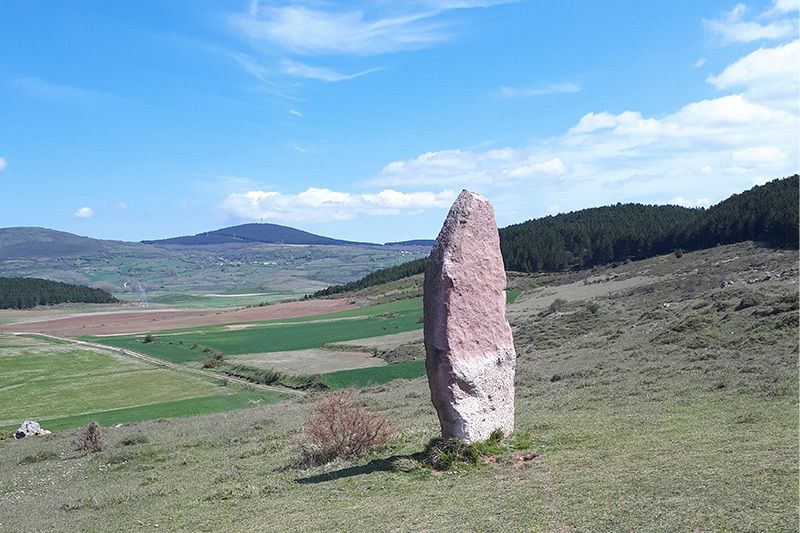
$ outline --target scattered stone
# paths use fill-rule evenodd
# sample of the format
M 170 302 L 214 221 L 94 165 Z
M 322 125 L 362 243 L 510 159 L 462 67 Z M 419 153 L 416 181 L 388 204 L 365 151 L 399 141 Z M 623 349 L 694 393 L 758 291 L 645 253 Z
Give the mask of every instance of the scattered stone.
M 499 429 L 509 436 L 514 430 L 514 380 L 516 357 L 511 329 L 505 317 L 506 295 L 506 278 L 493 209 L 489 201 L 479 195 L 465 190 L 457 198 L 432 249 L 426 268 L 424 286 L 424 334 L 426 353 L 426 366 L 432 401 L 437 411 L 443 438 L 455 437 L 468 443 L 486 440 L 494 430 Z

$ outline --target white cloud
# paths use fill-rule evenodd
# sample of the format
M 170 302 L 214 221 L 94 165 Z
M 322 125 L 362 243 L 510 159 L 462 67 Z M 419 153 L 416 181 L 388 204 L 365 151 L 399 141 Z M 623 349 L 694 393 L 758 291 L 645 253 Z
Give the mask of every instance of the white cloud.
M 536 217 L 545 212 L 548 206 L 557 205 L 568 210 L 617 201 L 643 201 L 664 202 L 677 199 L 688 205 L 701 206 L 710 198 L 719 198 L 721 191 L 735 192 L 761 176 L 782 177 L 797 172 L 798 152 L 797 133 L 800 129 L 800 112 L 797 105 L 797 68 L 788 67 L 790 60 L 777 61 L 775 57 L 793 56 L 795 43 L 757 50 L 731 64 L 719 74 L 709 78 L 709 83 L 719 89 L 734 89 L 738 92 L 689 103 L 671 113 L 660 116 L 647 116 L 633 110 L 614 113 L 603 111 L 586 113 L 565 133 L 537 140 L 529 145 L 488 150 L 446 149 L 388 163 L 368 185 L 388 187 L 418 187 L 445 186 L 453 188 L 471 187 L 490 195 L 499 203 L 498 213 L 526 210 L 525 203 L 540 201 Z M 790 103 L 761 88 L 771 85 L 790 88 L 795 91 L 794 103 Z
M 767 165 L 782 165 L 788 160 L 788 154 L 786 150 L 782 148 L 774 146 L 757 146 L 738 150 L 733 152 L 731 158 L 733 162 L 738 163 L 760 164 Z
M 704 58 L 699 58 L 693 65 L 694 68 L 700 68 L 706 64 L 707 60 Z
M 273 191 L 249 191 L 242 193 L 231 193 L 223 202 L 221 208 L 226 212 L 238 218 L 250 220 L 262 219 L 281 222 L 349 220 L 362 215 L 386 216 L 405 213 L 412 214 L 424 209 L 441 209 L 449 207 L 456 195 L 455 191 L 445 190 L 438 193 L 428 192 L 403 193 L 392 189 L 386 189 L 377 193 L 355 194 L 313 187 L 297 194 L 284 194 Z
M 375 68 L 366 70 L 351 74 L 342 74 L 328 68 L 322 67 L 315 67 L 298 62 L 289 60 L 284 60 L 281 64 L 283 72 L 292 76 L 318 80 L 328 82 L 333 82 L 351 80 L 381 70 L 380 68 Z
M 676 205 L 689 208 L 702 207 L 708 207 L 712 205 L 711 199 L 707 198 L 698 198 L 694 201 L 688 200 L 680 196 L 678 196 L 669 201 L 668 204 L 672 205 Z
M 571 94 L 580 92 L 583 89 L 578 85 L 571 82 L 563 82 L 547 85 L 523 87 L 508 87 L 504 86 L 499 88 L 495 93 L 496 96 L 503 98 L 532 97 L 555 94 Z
M 798 106 L 798 94 L 800 87 L 800 40 L 796 40 L 771 48 L 759 48 L 726 67 L 720 74 L 708 76 L 707 82 L 720 90 L 742 88 L 750 99 L 769 103 L 774 106 L 797 112 Z
M 796 36 L 798 26 L 796 18 L 792 17 L 779 19 L 764 23 L 744 19 L 748 9 L 745 4 L 739 3 L 731 10 L 718 19 L 704 21 L 707 28 L 712 32 L 719 35 L 726 42 L 749 42 L 761 40 L 778 40 Z M 779 13 L 784 14 L 788 12 L 788 2 L 776 2 L 774 8 L 763 15 Z
M 4 157 L 0 157 L 0 171 L 4 170 L 7 166 L 7 162 Z
M 81 207 L 75 211 L 74 215 L 72 215 L 76 218 L 80 218 L 84 219 L 93 217 L 94 213 L 92 209 L 88 207 Z
M 800 10 L 800 2 L 797 0 L 774 0 L 773 5 L 769 10 L 762 15 L 762 17 L 769 17 L 779 15 L 783 15 L 791 12 Z
M 299 118 L 303 116 L 303 115 L 304 114 L 299 111 L 292 109 L 291 109 L 287 112 L 293 116 L 294 116 Z

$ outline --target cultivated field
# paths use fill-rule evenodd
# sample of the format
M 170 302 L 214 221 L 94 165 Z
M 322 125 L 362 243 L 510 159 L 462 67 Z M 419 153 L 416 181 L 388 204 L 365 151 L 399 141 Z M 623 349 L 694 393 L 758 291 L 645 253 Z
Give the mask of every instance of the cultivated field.
M 49 438 L 0 441 L 0 529 L 9 529 L 35 515 L 38 528 L 58 530 L 109 530 L 276 531 L 314 530 L 643 531 L 798 531 L 798 264 L 796 251 L 776 251 L 743 244 L 580 272 L 512 277 L 511 284 L 523 292 L 509 308 L 517 347 L 517 429 L 532 435 L 535 457 L 529 461 L 510 460 L 437 474 L 421 466 L 415 459 L 438 430 L 425 379 L 402 379 L 358 390 L 358 403 L 389 418 L 396 438 L 364 460 L 342 461 L 308 469 L 295 466 L 304 420 L 319 393 L 257 408 L 106 429 L 108 449 L 85 457 L 73 452 L 69 431 Z M 331 387 L 358 382 L 360 372 L 394 372 L 411 378 L 424 364 L 420 359 L 323 375 Z M 257 343 L 271 326 L 230 330 L 214 326 L 206 337 L 245 347 Z M 383 304 L 377 314 L 398 315 L 380 320 L 405 320 L 404 313 L 414 315 L 411 300 Z M 360 329 L 377 316 L 325 322 Z M 299 318 L 273 328 L 317 326 Z M 363 310 L 347 310 L 333 318 L 363 316 Z M 390 300 L 374 287 L 370 298 Z
M 0 335 L 0 427 L 5 437 L 25 419 L 38 419 L 46 429 L 55 430 L 78 427 L 94 418 L 104 424 L 111 424 L 222 411 L 249 406 L 274 402 L 283 398 L 277 394 L 248 392 L 234 387 L 222 387 L 219 381 L 165 369 L 109 352 L 76 347 L 72 345 L 41 338 Z
M 83 313 L 72 313 L 65 316 L 52 316 L 38 309 L 34 311 L 10 311 L 0 316 L 6 317 L 7 323 L 0 327 L 0 331 L 42 333 L 64 337 L 73 337 L 83 335 L 111 335 L 150 332 L 180 328 L 303 317 L 334 312 L 351 307 L 344 299 L 334 300 L 313 300 L 288 302 L 260 307 L 237 309 L 219 309 L 188 311 L 162 310 L 145 310 L 139 309 L 126 311 Z

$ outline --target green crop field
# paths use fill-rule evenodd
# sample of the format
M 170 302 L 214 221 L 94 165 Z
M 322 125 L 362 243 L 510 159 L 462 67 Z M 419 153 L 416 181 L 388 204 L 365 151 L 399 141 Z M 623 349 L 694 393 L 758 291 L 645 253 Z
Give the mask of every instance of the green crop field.
M 154 367 L 145 363 L 88 349 L 76 348 L 66 343 L 57 343 L 37 338 L 0 336 L 0 427 L 4 428 L 18 425 L 23 419 L 35 419 L 51 430 L 77 426 L 94 417 L 108 424 L 196 414 L 204 412 L 215 412 L 250 405 L 253 398 L 236 389 L 223 387 L 211 380 Z M 258 394 L 266 402 L 278 399 Z
M 334 389 L 352 387 L 364 387 L 382 384 L 398 379 L 413 379 L 425 376 L 425 360 L 415 360 L 396 363 L 384 366 L 338 371 L 320 375 L 319 380 L 330 388 Z
M 297 350 L 321 347 L 327 343 L 410 331 L 421 327 L 421 299 L 417 298 L 384 304 L 361 309 L 354 309 L 331 314 L 300 319 L 261 322 L 249 324 L 247 329 L 229 330 L 222 326 L 216 326 L 154 334 L 152 342 L 143 342 L 144 336 L 140 335 L 112 337 L 85 337 L 90 341 L 133 350 L 174 362 L 197 361 L 207 359 L 208 355 L 198 348 L 192 349 L 191 345 L 198 344 L 222 351 L 225 355 L 232 356 L 245 354 Z

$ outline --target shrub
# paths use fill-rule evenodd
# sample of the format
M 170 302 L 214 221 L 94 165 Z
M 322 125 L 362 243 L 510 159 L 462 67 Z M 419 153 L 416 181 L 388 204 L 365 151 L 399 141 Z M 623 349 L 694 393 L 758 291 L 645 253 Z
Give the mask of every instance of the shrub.
M 555 313 L 560 312 L 562 308 L 567 302 L 566 300 L 560 298 L 556 298 L 551 304 L 548 309 L 550 313 Z
M 504 436 L 503 430 L 497 429 L 492 432 L 487 440 L 468 444 L 457 438 L 453 437 L 445 439 L 441 438 L 432 439 L 427 446 L 424 453 L 426 464 L 433 469 L 442 471 L 450 469 L 458 464 L 475 465 L 479 464 L 484 457 L 500 457 L 505 452 L 502 443 Z M 516 449 L 516 441 L 511 445 Z
M 386 442 L 393 435 L 388 422 L 383 416 L 372 413 L 353 405 L 353 390 L 344 390 L 331 393 L 315 405 L 307 421 L 305 429 L 305 441 L 300 444 L 301 454 L 301 462 L 305 464 L 321 464 L 337 458 L 348 459 L 359 457 Z
M 202 367 L 207 369 L 216 367 L 218 365 L 219 361 L 218 359 L 204 359 L 202 363 Z
M 150 334 L 146 334 L 143 340 L 143 343 L 152 343 L 153 341 L 153 336 Z
M 75 444 L 76 450 L 82 453 L 99 452 L 104 448 L 104 441 L 101 426 L 93 419 L 85 429 L 79 431 L 75 439 Z
M 680 258 L 683 256 L 684 252 L 684 250 L 679 248 L 674 250 L 674 254 L 676 258 Z
M 224 356 L 223 352 L 219 350 L 212 349 L 211 352 L 214 359 L 218 361 L 222 360 Z
M 119 443 L 119 445 L 124 446 L 129 446 L 133 445 L 146 444 L 150 442 L 147 436 L 142 434 L 136 434 L 123 438 Z
M 36 463 L 60 458 L 60 455 L 58 453 L 51 450 L 41 450 L 35 454 L 26 456 L 22 458 L 19 462 L 20 465 L 32 464 Z

